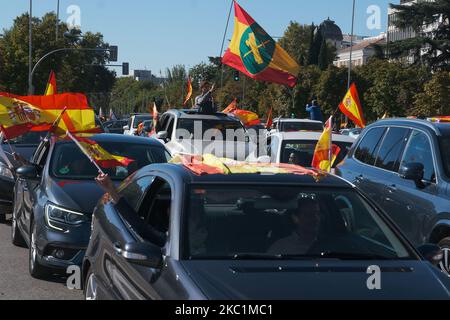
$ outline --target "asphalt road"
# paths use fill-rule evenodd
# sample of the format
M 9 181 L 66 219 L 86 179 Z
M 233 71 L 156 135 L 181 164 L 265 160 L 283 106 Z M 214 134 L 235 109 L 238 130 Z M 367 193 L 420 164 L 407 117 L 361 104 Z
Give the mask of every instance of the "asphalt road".
M 66 279 L 56 276 L 44 281 L 34 279 L 29 275 L 28 266 L 28 249 L 19 248 L 12 245 L 10 239 L 10 225 L 0 224 L 0 300 L 78 300 L 83 299 L 82 291 L 70 290 L 65 287 Z

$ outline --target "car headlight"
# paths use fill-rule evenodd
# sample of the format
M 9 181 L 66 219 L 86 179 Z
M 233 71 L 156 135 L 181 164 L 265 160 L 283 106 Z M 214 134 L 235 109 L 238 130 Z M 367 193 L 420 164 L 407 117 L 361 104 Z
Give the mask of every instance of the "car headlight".
M 5 164 L 1 163 L 0 164 L 0 176 L 3 177 L 5 177 L 14 180 L 14 176 L 12 172 Z
M 45 208 L 45 216 L 47 225 L 52 228 L 59 231 L 64 231 L 64 226 L 70 225 L 74 226 L 75 225 L 79 225 L 87 221 L 88 221 L 87 217 L 82 213 L 77 212 L 62 208 L 55 205 L 48 203 Z

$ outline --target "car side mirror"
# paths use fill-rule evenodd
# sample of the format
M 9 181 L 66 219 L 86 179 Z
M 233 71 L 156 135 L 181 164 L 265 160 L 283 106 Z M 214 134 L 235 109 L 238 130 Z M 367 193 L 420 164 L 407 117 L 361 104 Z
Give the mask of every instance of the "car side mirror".
M 168 132 L 166 131 L 161 131 L 157 133 L 157 139 L 163 140 L 166 141 L 168 140 Z
M 420 163 L 406 163 L 408 164 L 404 164 L 400 167 L 399 172 L 400 177 L 406 180 L 410 180 L 414 181 L 419 188 L 423 188 L 424 186 L 422 181 L 424 176 L 424 165 Z
M 146 267 L 157 269 L 161 268 L 163 261 L 163 257 L 162 253 L 161 248 L 153 244 L 146 242 L 127 243 L 122 249 L 119 245 L 115 247 L 116 253 L 121 256 L 130 263 Z
M 36 165 L 28 165 L 27 166 L 23 166 L 17 169 L 16 172 L 17 176 L 21 179 L 35 181 L 39 180 L 39 171 Z
M 428 261 L 437 267 L 443 258 L 443 252 L 440 247 L 434 244 L 424 244 L 417 248 L 417 249 L 422 256 Z
M 130 129 L 131 128 L 127 125 L 123 127 L 124 132 L 125 131 L 129 131 Z

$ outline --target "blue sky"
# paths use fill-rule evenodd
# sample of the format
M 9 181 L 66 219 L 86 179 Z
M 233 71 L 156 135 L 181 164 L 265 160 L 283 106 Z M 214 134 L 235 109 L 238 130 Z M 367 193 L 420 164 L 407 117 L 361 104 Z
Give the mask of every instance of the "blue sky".
M 208 56 L 215 56 L 219 55 L 227 15 L 230 5 L 230 0 L 130 0 L 126 1 L 116 0 L 61 0 L 61 20 L 66 21 L 70 15 L 66 11 L 71 4 L 80 7 L 81 30 L 98 31 L 103 33 L 106 41 L 119 46 L 119 60 L 130 62 L 130 69 L 148 69 L 159 75 L 159 71 L 176 64 L 183 64 L 189 67 L 206 60 Z M 273 36 L 281 36 L 291 20 L 304 24 L 319 23 L 329 16 L 341 27 L 344 33 L 349 33 L 351 29 L 351 16 L 352 0 L 280 0 L 276 1 L 260 0 L 239 0 L 244 9 Z M 396 0 L 357 0 L 355 33 L 359 35 L 377 35 L 386 29 L 388 2 L 400 2 Z M 15 17 L 28 10 L 28 0 L 0 0 L 0 30 L 11 26 Z M 381 29 L 369 30 L 367 26 L 368 15 L 367 10 L 370 5 L 377 5 L 381 10 Z M 41 16 L 46 12 L 56 10 L 56 0 L 34 0 L 33 16 Z M 227 39 L 231 38 L 233 26 L 231 21 Z

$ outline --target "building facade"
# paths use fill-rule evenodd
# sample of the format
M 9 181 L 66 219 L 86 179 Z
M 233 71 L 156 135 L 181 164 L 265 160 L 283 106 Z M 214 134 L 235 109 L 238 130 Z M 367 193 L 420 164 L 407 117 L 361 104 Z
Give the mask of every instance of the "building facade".
M 361 66 L 366 64 L 369 60 L 371 58 L 376 55 L 377 51 L 377 46 L 385 45 L 386 41 L 386 35 L 387 34 L 383 33 L 376 37 L 366 38 L 358 43 L 357 43 L 351 48 L 349 47 L 338 50 L 336 59 L 333 64 L 338 67 L 349 67 L 350 55 L 351 55 L 352 66 Z

